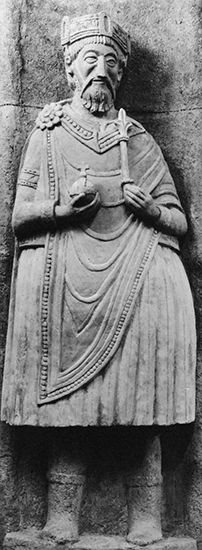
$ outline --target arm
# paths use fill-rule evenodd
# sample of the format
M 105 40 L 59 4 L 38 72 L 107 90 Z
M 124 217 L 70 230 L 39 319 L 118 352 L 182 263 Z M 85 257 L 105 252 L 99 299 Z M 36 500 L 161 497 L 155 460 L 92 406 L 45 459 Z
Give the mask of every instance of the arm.
M 75 219 L 84 220 L 94 214 L 98 207 L 99 200 L 97 196 L 84 206 L 78 207 L 77 203 L 85 196 L 84 192 L 76 195 L 76 197 L 70 197 L 66 204 L 60 205 L 55 201 L 48 198 L 44 198 L 48 193 L 48 189 L 45 196 L 45 182 L 41 181 L 40 184 L 41 191 L 37 190 L 40 174 L 41 157 L 43 149 L 43 132 L 37 129 L 31 136 L 26 145 L 19 174 L 17 191 L 12 220 L 13 229 L 17 237 L 22 238 L 50 230 L 54 230 L 57 226 L 60 227 L 65 224 L 70 223 Z
M 32 233 L 37 233 L 54 224 L 54 201 L 42 197 L 41 200 L 36 200 L 37 189 L 40 173 L 41 158 L 43 141 L 43 135 L 41 130 L 36 130 L 31 135 L 26 142 L 21 162 L 19 173 L 16 197 L 12 219 L 12 224 L 15 234 L 20 237 Z
M 38 202 L 34 201 L 35 196 L 35 192 L 32 190 L 24 189 L 20 187 L 17 192 L 15 204 L 13 212 L 12 221 L 12 226 L 16 236 L 19 236 L 31 233 L 38 233 L 46 228 L 50 228 L 54 226 L 54 202 L 50 200 L 45 200 L 41 202 L 37 201 Z
M 127 181 L 123 186 L 123 191 L 126 205 L 136 216 L 160 231 L 178 237 L 183 236 L 187 230 L 187 222 L 175 186 L 174 182 L 159 147 L 151 135 L 143 129 L 144 131 L 138 135 L 133 133 L 129 140 L 128 149 L 130 172 L 134 180 Z M 144 164 L 140 169 L 141 163 L 137 164 L 137 158 L 144 152 L 151 151 L 147 155 L 147 164 L 145 164 L 145 172 L 158 161 L 159 171 L 163 170 L 162 178 L 156 186 L 152 186 L 157 174 L 154 169 L 154 176 L 152 181 L 152 171 L 146 187 L 144 183 Z M 143 181 L 143 186 L 135 185 L 134 181 Z M 152 188 L 151 194 L 148 192 Z
M 159 204 L 149 193 L 145 193 L 141 188 L 132 184 L 125 184 L 124 189 L 125 203 L 138 217 L 151 225 L 158 230 L 177 237 L 181 237 L 187 232 L 187 221 L 184 212 L 179 208 L 173 205 L 167 205 L 167 206 Z
M 75 198 L 69 199 L 68 203 L 62 206 L 55 204 L 53 200 L 34 201 L 35 197 L 35 192 L 31 189 L 23 188 L 23 186 L 19 186 L 17 194 L 12 219 L 12 223 L 13 229 L 17 237 L 33 234 L 33 233 L 37 234 L 46 230 L 52 230 L 68 222 L 70 223 L 75 219 L 83 220 L 87 217 L 88 218 L 95 213 L 99 204 L 97 196 L 87 205 L 79 208 L 75 207 L 77 202 L 84 197 L 84 192 Z

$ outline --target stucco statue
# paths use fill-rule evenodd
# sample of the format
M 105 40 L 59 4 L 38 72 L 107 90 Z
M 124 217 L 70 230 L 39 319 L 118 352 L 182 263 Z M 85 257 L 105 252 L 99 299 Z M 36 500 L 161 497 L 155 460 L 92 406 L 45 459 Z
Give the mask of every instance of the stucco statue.
M 67 427 L 73 426 L 104 426 L 126 425 L 142 427 L 191 423 L 195 417 L 195 321 L 190 287 L 179 254 L 179 239 L 187 232 L 187 222 L 174 183 L 159 147 L 141 124 L 127 116 L 123 109 L 115 110 L 115 99 L 128 59 L 130 43 L 127 33 L 102 12 L 70 20 L 65 16 L 62 25 L 62 43 L 68 80 L 74 88 L 73 99 L 50 104 L 43 109 L 25 146 L 19 174 L 17 193 L 13 215 L 13 226 L 17 241 L 13 273 L 2 403 L 2 420 L 14 425 Z M 125 477 L 129 519 L 128 540 L 137 544 L 146 545 L 161 538 L 160 501 L 161 489 L 160 446 L 158 436 L 143 428 L 145 434 L 141 464 L 132 461 Z M 74 446 L 57 445 L 50 460 L 47 522 L 42 533 L 58 540 L 76 540 L 78 536 L 78 519 L 85 478 L 85 465 Z

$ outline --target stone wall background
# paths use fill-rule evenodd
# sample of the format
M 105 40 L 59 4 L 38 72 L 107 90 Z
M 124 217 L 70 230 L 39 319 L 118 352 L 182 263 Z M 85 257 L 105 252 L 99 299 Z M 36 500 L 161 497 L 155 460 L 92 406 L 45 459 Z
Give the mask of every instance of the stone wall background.
M 0 254 L 0 366 L 2 374 L 4 356 L 13 247 L 13 240 L 10 223 L 15 193 L 17 173 L 22 147 L 38 113 L 45 103 L 62 99 L 69 94 L 63 67 L 63 59 L 60 47 L 60 21 L 64 14 L 72 16 L 104 9 L 130 32 L 132 40 L 132 58 L 129 66 L 125 88 L 121 92 L 117 103 L 125 108 L 129 114 L 144 124 L 153 135 L 161 147 L 168 163 L 189 221 L 189 232 L 183 245 L 183 258 L 191 281 L 196 307 L 198 340 L 197 401 L 197 419 L 194 427 L 169 429 L 163 436 L 164 505 L 163 514 L 165 532 L 172 534 L 175 530 L 202 539 L 202 325 L 202 188 L 200 179 L 201 137 L 201 97 L 200 93 L 201 41 L 202 33 L 201 20 L 202 6 L 199 0 L 99 0 L 1 0 L 0 9 L 0 116 L 1 120 L 0 141 Z M 20 524 L 25 526 L 32 525 L 37 519 L 39 526 L 44 520 L 46 509 L 44 474 L 46 463 L 46 452 L 44 441 L 49 442 L 55 435 L 47 429 L 42 432 L 33 428 L 11 428 L 2 423 L 0 427 L 0 541 L 6 531 L 15 529 Z M 110 439 L 119 437 L 117 430 L 110 433 L 103 430 L 103 442 L 95 432 L 101 456 L 96 468 L 94 458 L 90 464 L 91 475 L 83 509 L 82 530 L 109 532 L 113 523 L 113 532 L 125 532 L 125 499 L 116 462 L 107 450 Z M 125 431 L 130 437 L 130 429 Z

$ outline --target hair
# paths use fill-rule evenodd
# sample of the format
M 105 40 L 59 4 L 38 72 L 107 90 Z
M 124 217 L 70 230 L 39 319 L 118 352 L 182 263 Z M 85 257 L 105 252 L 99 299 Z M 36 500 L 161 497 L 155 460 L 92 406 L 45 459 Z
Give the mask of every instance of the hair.
M 124 53 L 115 41 L 109 37 L 102 35 L 96 35 L 90 37 L 84 38 L 77 41 L 70 45 L 64 45 L 63 49 L 65 60 L 68 64 L 71 64 L 85 45 L 92 44 L 102 44 L 112 46 L 116 52 L 119 60 L 120 66 L 123 70 L 127 67 L 128 55 Z

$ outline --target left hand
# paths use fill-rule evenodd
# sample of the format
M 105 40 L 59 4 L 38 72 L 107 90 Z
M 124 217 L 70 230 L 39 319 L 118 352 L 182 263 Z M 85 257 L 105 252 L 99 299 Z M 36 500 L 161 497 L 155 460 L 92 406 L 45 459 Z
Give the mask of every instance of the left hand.
M 138 216 L 153 219 L 158 219 L 160 215 L 160 211 L 158 207 L 155 203 L 152 197 L 149 193 L 145 193 L 141 188 L 137 186 L 133 183 L 126 183 L 123 187 L 123 191 L 126 205 Z

